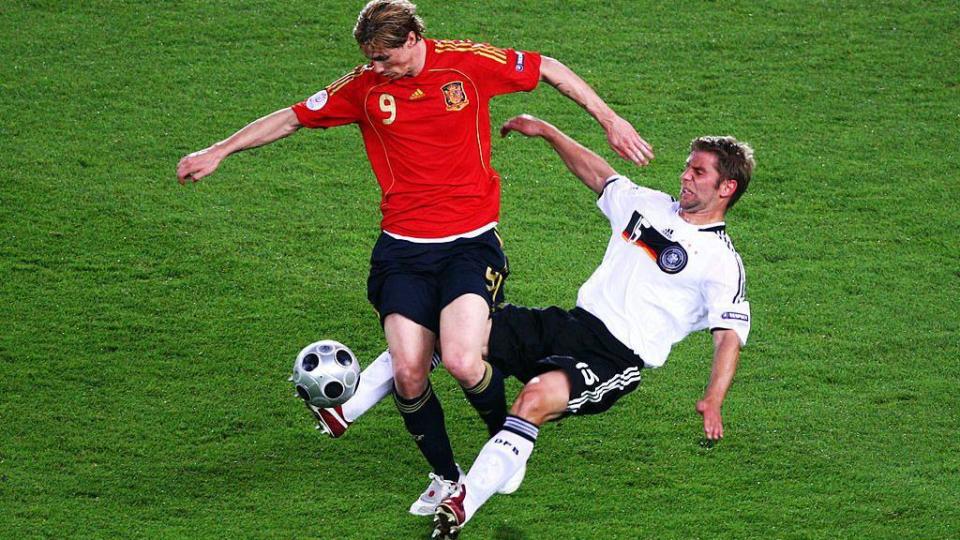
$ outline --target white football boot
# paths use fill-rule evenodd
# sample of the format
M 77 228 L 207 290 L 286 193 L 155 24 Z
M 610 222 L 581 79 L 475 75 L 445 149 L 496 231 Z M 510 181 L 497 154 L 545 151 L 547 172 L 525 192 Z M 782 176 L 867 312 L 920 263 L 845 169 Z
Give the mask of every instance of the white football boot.
M 420 496 L 410 507 L 409 512 L 414 515 L 425 516 L 433 516 L 437 508 L 442 501 L 455 493 L 459 484 L 465 479 L 465 475 L 461 468 L 457 464 L 457 469 L 459 476 L 458 481 L 449 481 L 434 473 L 429 473 L 429 477 L 431 481 L 424 492 Z

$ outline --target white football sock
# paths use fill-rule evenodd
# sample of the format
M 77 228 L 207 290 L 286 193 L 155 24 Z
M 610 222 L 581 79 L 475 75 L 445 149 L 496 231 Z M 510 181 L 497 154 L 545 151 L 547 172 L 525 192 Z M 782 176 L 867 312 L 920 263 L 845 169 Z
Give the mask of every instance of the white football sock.
M 362 371 L 356 393 L 342 406 L 343 415 L 347 421 L 352 422 L 361 416 L 385 397 L 391 393 L 393 388 L 393 374 L 392 361 L 389 351 L 384 351 Z
M 348 422 L 352 422 L 364 414 L 381 400 L 392 393 L 394 386 L 392 360 L 389 350 L 385 350 L 362 371 L 356 393 L 342 406 L 343 415 Z M 431 372 L 440 364 L 440 357 L 434 353 L 431 363 Z
M 538 427 L 516 416 L 508 415 L 504 428 L 489 440 L 484 446 L 466 476 L 466 496 L 464 501 L 465 519 L 464 523 L 495 493 L 525 464 L 531 455 L 538 432 Z

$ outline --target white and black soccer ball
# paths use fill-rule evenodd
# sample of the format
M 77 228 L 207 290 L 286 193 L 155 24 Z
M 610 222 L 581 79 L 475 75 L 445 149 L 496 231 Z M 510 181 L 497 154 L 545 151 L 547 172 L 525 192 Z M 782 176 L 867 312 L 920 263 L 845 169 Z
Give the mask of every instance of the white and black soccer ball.
M 360 365 L 352 351 L 343 344 L 333 340 L 323 340 L 311 344 L 300 351 L 293 365 L 293 374 L 290 379 L 294 385 L 298 396 L 313 406 L 324 408 L 341 405 L 353 396 L 359 383 Z

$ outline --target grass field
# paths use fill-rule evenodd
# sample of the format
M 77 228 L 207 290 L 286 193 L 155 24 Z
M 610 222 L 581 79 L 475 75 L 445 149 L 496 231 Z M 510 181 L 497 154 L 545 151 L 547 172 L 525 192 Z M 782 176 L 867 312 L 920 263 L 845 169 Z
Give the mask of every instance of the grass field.
M 355 128 L 303 132 L 274 145 L 234 156 L 205 182 L 181 188 L 173 172 L 179 157 L 225 137 L 255 118 L 305 98 L 362 61 L 349 31 L 362 2 L 8 1 L 0 5 L 0 501 L 0 538 L 425 538 L 431 526 L 405 512 L 426 482 L 426 469 L 391 403 L 381 404 L 336 441 L 318 435 L 285 379 L 298 348 L 323 336 L 341 339 L 367 362 L 385 346 L 364 291 L 369 251 L 378 233 L 378 192 Z M 675 194 L 688 140 L 699 134 L 733 134 L 754 144 L 759 166 L 750 191 L 728 217 L 729 229 L 747 268 L 754 323 L 725 411 L 726 439 L 707 446 L 694 407 L 709 374 L 709 335 L 697 334 L 676 348 L 669 363 L 609 413 L 545 426 L 519 493 L 493 499 L 469 525 L 462 538 L 512 540 L 610 538 L 960 538 L 960 164 L 960 9 L 955 2 L 528 1 L 420 2 L 431 37 L 470 38 L 542 52 L 561 59 L 590 82 L 658 150 L 655 164 L 642 171 L 614 157 L 596 123 L 549 87 L 494 101 L 493 123 L 525 111 L 544 117 L 600 152 L 637 182 Z M 541 142 L 513 138 L 494 142 L 494 164 L 504 176 L 502 231 L 513 268 L 507 298 L 518 304 L 572 306 L 578 287 L 601 259 L 609 228 L 588 193 Z M 460 463 L 467 466 L 485 441 L 483 427 L 448 375 L 434 376 Z

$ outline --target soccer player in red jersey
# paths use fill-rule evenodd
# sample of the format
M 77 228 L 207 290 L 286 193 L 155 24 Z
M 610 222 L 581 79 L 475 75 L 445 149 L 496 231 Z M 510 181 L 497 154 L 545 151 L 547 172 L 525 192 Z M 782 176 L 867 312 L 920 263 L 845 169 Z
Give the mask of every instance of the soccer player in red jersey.
M 500 176 L 491 166 L 489 100 L 500 94 L 533 90 L 542 79 L 585 109 L 604 127 L 611 147 L 624 158 L 643 165 L 653 158 L 652 148 L 581 79 L 561 62 L 534 52 L 503 49 L 471 41 L 427 39 L 415 6 L 406 0 L 372 0 L 361 11 L 353 33 L 369 62 L 356 68 L 307 99 L 258 119 L 224 140 L 181 159 L 177 172 L 179 182 L 197 181 L 214 172 L 224 158 L 236 152 L 274 142 L 304 127 L 323 128 L 358 123 L 370 163 L 381 188 L 382 233 L 372 254 L 367 296 L 380 315 L 393 365 L 396 402 L 406 426 L 433 469 L 431 485 L 411 507 L 412 514 L 432 515 L 438 503 L 455 489 L 460 475 L 445 428 L 442 409 L 428 382 L 431 356 L 439 344 L 445 368 L 456 378 L 492 433 L 499 432 L 506 415 L 502 375 L 480 357 L 490 309 L 501 302 L 508 264 L 495 228 L 499 218 Z

